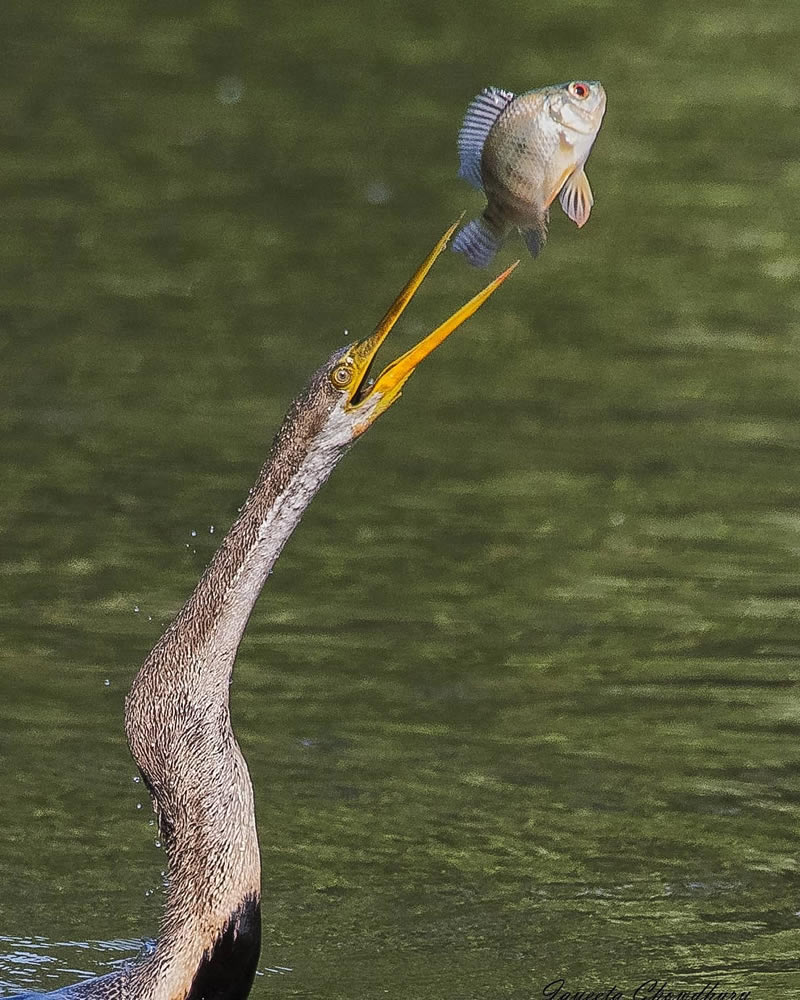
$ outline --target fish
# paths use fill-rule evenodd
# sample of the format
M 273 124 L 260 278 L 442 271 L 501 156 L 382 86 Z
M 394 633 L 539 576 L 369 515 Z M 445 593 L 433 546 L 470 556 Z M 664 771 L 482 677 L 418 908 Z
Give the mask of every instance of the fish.
M 576 81 L 543 87 L 519 95 L 494 87 L 487 87 L 470 103 L 458 136 L 459 175 L 487 196 L 485 211 L 462 228 L 451 245 L 454 251 L 462 254 L 476 267 L 487 267 L 514 227 L 519 230 L 533 258 L 539 254 L 547 239 L 550 206 L 557 196 L 566 215 L 581 228 L 588 219 L 594 199 L 584 167 L 603 120 L 606 108 L 606 93 L 599 81 Z

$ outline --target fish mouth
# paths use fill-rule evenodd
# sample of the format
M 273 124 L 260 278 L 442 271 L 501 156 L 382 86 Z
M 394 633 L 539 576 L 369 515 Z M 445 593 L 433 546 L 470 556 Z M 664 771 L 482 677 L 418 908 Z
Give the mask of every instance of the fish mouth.
M 455 330 L 474 314 L 508 277 L 520 261 L 514 263 L 413 347 L 385 367 L 375 379 L 370 375 L 378 351 L 417 291 L 460 223 L 461 218 L 448 228 L 402 289 L 370 336 L 351 346 L 346 355 L 354 373 L 345 407 L 348 411 L 369 410 L 369 424 L 399 397 L 406 382 L 422 360 L 430 354 Z

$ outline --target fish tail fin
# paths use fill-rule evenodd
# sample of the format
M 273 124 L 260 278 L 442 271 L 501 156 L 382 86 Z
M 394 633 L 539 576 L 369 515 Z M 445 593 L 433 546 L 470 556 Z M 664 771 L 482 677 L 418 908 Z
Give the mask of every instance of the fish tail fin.
M 497 232 L 496 228 L 484 217 L 479 217 L 472 220 L 460 230 L 452 244 L 452 251 L 462 253 L 473 266 L 482 268 L 488 266 L 501 246 L 503 234 Z
M 525 228 L 520 230 L 523 239 L 532 257 L 536 258 L 539 254 L 546 243 L 548 232 L 547 224 L 548 220 L 546 215 L 537 225 Z

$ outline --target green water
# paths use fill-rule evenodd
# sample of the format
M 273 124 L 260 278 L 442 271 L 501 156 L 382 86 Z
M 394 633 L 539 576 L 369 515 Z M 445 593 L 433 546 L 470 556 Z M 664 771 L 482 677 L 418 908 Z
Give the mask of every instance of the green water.
M 604 81 L 610 109 L 588 166 L 597 204 L 581 233 L 556 212 L 546 253 L 524 264 L 490 304 L 416 374 L 401 401 L 342 462 L 287 547 L 247 630 L 233 689 L 234 720 L 254 777 L 264 858 L 264 952 L 253 996 L 457 1000 L 537 997 L 557 978 L 569 989 L 618 987 L 626 998 L 648 979 L 686 989 L 717 981 L 761 999 L 800 996 L 800 697 L 800 254 L 798 250 L 800 33 L 796 4 L 549 2 L 491 8 L 471 0 L 408 3 L 78 2 L 60 5 L 7 0 L 2 6 L 0 334 L 0 993 L 57 987 L 137 953 L 157 931 L 165 859 L 123 738 L 122 699 L 139 663 L 187 595 L 247 491 L 285 407 L 313 368 L 347 337 L 364 334 L 448 222 L 481 199 L 456 177 L 455 137 L 466 102 L 486 83 L 519 90 L 580 75 Z M 484 279 L 449 253 L 434 271 L 395 341 L 403 349 L 473 293 Z

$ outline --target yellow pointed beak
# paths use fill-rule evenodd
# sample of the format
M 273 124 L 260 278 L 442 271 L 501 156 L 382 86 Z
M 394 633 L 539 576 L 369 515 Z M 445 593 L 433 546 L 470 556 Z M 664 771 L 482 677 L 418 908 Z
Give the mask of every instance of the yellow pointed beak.
M 369 369 L 380 347 L 413 297 L 460 223 L 460 218 L 446 231 L 394 301 L 385 315 L 371 335 L 351 348 L 348 355 L 354 369 L 353 389 L 346 409 L 353 410 L 363 407 L 369 411 L 369 424 L 399 397 L 405 383 L 422 360 L 431 353 L 490 297 L 518 265 L 519 260 L 501 274 L 414 347 L 388 365 L 372 383 L 368 378 Z M 374 407 L 364 405 L 376 400 Z

